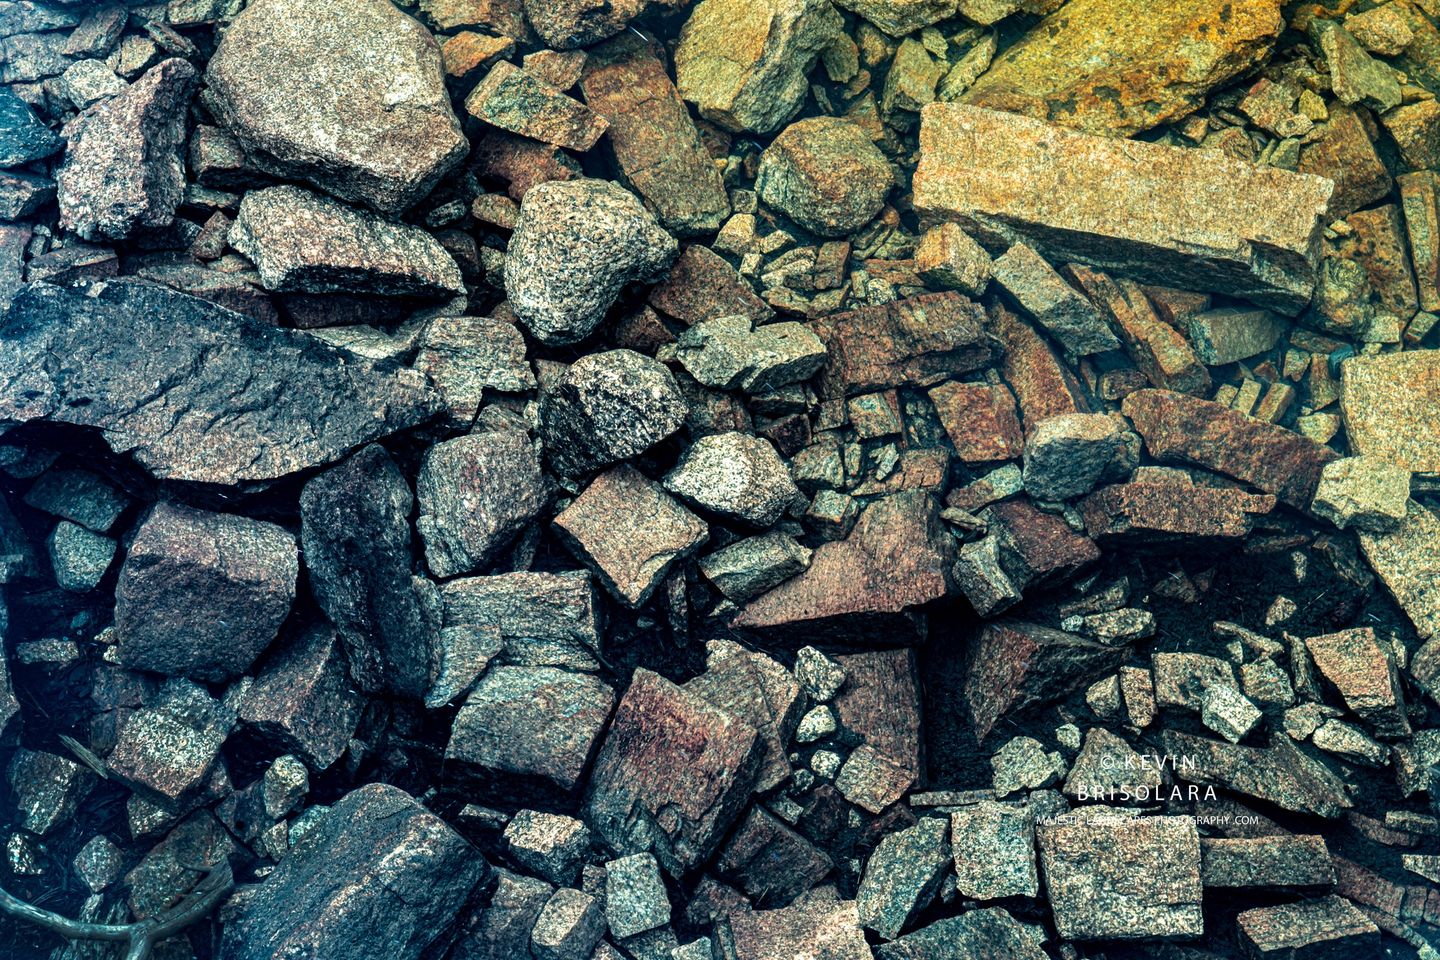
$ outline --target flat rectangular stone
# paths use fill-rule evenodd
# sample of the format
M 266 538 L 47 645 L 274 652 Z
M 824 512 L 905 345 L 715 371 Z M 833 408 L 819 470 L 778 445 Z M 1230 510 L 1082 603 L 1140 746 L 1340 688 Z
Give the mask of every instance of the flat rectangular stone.
M 918 168 L 914 178 L 914 205 L 926 221 L 955 221 L 985 245 L 1000 247 L 1022 241 L 1053 262 L 1080 261 L 1146 282 L 1219 292 L 1248 299 L 1289 315 L 1309 305 L 1319 256 L 1320 222 L 1334 186 L 1326 179 L 1238 161 L 1218 153 L 1091 136 L 1021 116 L 951 103 L 935 103 L 923 108 Z
M 1119 349 L 1120 344 L 1091 301 L 1071 287 L 1052 266 L 1027 245 L 1018 242 L 992 263 L 993 278 L 1025 311 L 1071 352 L 1082 355 Z
M 1259 960 L 1350 960 L 1354 958 L 1377 956 L 1381 953 L 1379 928 L 1346 899 L 1335 895 L 1318 900 L 1256 908 L 1242 912 L 1236 919 L 1240 939 L 1250 956 Z
M 990 308 L 991 324 L 1004 345 L 1001 361 L 1001 373 L 1015 395 L 1026 432 L 1045 419 L 1065 414 L 1091 412 L 1081 387 L 1074 375 L 1059 359 L 1050 344 L 1019 316 L 995 301 Z
M 1275 507 L 1275 497 L 1264 494 L 1255 494 L 1237 489 L 1202 486 L 1180 480 L 1166 479 L 1115 484 L 1103 487 L 1081 501 L 1079 507 L 1088 535 L 1098 540 L 1123 540 L 1128 542 L 1153 544 L 1193 538 L 1241 539 L 1250 533 L 1256 516 L 1269 513 Z
M 1418 289 L 1420 309 L 1427 311 L 1440 310 L 1440 176 L 1433 171 L 1426 170 L 1402 175 L 1397 179 Z
M 1189 338 L 1202 362 L 1208 365 L 1221 365 L 1255 356 L 1274 347 L 1288 326 L 1284 320 L 1265 310 L 1230 307 L 1201 312 L 1188 318 L 1186 325 Z
M 1356 531 L 1365 558 L 1411 621 L 1422 640 L 1440 636 L 1440 542 L 1440 520 L 1432 511 L 1415 501 L 1410 501 L 1405 519 L 1397 529 L 1387 532 Z
M 1352 453 L 1377 457 L 1413 472 L 1440 472 L 1440 350 L 1413 350 L 1404 352 L 1352 358 L 1342 364 L 1341 411 Z
M 1293 889 L 1328 888 L 1335 884 L 1336 875 L 1324 838 L 1317 835 L 1285 835 L 1245 838 L 1201 838 L 1202 882 L 1207 887 L 1234 889 L 1266 889 L 1277 887 Z

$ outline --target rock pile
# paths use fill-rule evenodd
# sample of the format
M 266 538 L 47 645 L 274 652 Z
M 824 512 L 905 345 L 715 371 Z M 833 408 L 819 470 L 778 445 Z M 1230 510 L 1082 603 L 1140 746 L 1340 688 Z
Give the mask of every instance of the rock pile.
M 98 925 L 160 917 L 220 890 L 151 956 L 175 960 L 852 960 L 1440 957 L 1440 5 L 1430 0 L 1172 0 L 117 0 L 0 0 L 0 888 Z M 109 957 L 107 944 L 66 943 L 0 901 L 0 954 L 20 960 Z

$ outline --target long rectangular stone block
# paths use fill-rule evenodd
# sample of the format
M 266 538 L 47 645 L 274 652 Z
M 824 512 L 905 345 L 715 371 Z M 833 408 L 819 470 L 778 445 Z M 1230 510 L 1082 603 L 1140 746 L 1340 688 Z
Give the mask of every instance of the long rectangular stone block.
M 1017 115 L 952 103 L 934 103 L 922 110 L 919 165 L 913 180 L 914 205 L 926 222 L 955 221 L 988 247 L 1024 242 L 1052 262 L 1078 261 L 1145 282 L 1235 295 L 1293 316 L 1308 306 L 1315 283 L 1322 217 L 1335 185 L 1328 179 L 1230 159 L 1216 152 L 1093 136 Z

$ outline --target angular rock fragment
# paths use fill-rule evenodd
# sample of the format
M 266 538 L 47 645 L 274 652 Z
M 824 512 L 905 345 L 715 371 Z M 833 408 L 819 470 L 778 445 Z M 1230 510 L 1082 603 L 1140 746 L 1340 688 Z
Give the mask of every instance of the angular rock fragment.
M 696 507 L 757 527 L 768 527 L 776 523 L 799 494 L 788 469 L 767 440 L 736 432 L 703 436 L 689 448 L 663 481 L 666 490 Z
M 869 651 L 841 656 L 836 663 L 843 686 L 829 696 L 841 724 L 914 780 L 922 779 L 920 692 L 915 654 L 911 648 Z M 840 687 L 832 675 L 828 684 Z
M 1315 835 L 1279 835 L 1271 837 L 1201 839 L 1202 879 L 1205 887 L 1236 889 L 1327 889 L 1335 883 L 1336 873 L 1323 837 Z
M 586 354 L 568 368 L 562 376 L 544 392 L 540 411 L 541 431 L 550 465 L 563 474 L 574 477 L 639 455 L 678 429 L 685 419 L 687 405 L 672 374 L 659 362 L 628 349 Z
M 536 381 L 527 357 L 527 351 L 523 336 L 513 323 L 478 317 L 438 317 L 426 326 L 414 366 L 430 376 L 449 410 L 452 423 L 467 427 L 473 423 L 484 400 L 492 393 L 517 393 L 534 389 Z
M 949 956 L 985 958 L 990 957 L 1003 957 L 1007 960 L 1043 960 L 1048 956 L 1032 929 L 1022 924 L 1001 907 L 968 910 L 960 915 L 940 920 L 887 944 L 881 944 L 874 949 L 875 960 L 930 960 Z M 964 0 L 971 4 L 978 0 Z
M 1182 769 L 1178 764 L 1172 771 L 1177 778 L 1191 783 L 1221 787 L 1266 801 L 1289 811 L 1334 819 L 1353 805 L 1344 783 L 1320 763 L 1300 752 L 1286 734 L 1275 734 L 1266 749 L 1223 743 L 1169 729 L 1163 735 L 1164 746 L 1171 756 L 1185 757 L 1187 762 Z
M 605 866 L 605 912 L 611 936 L 622 940 L 667 925 L 671 918 L 671 906 L 655 856 L 647 853 L 640 853 L 610 861 Z
M 1377 641 L 1372 628 L 1363 627 L 1307 638 L 1305 645 L 1316 668 L 1340 693 L 1347 707 L 1382 737 L 1409 737 L 1411 730 L 1406 714 L 1398 667 Z
M 29 506 L 68 520 L 99 533 L 108 532 L 131 502 L 129 498 L 97 474 L 81 469 L 55 469 L 51 468 L 41 475 L 25 494 L 24 502 Z
M 1017 242 L 993 262 L 993 275 L 998 284 L 1034 319 L 1071 352 L 1084 355 L 1119 349 L 1120 343 L 1092 302 L 1069 285 L 1044 259 L 1025 243 Z
M 1253 528 L 1256 518 L 1269 513 L 1275 506 L 1274 496 L 1248 493 L 1241 490 L 1200 485 L 1178 479 L 1148 478 L 1125 483 L 1104 486 L 1084 499 L 1079 506 L 1088 534 L 1099 541 L 1122 540 L 1133 543 L 1157 544 L 1211 538 L 1238 539 L 1247 536 Z
M 977 740 L 985 740 L 999 718 L 1064 697 L 1123 662 L 1126 652 L 1124 647 L 1109 647 L 1069 633 L 1022 621 L 997 621 L 985 624 L 974 645 L 963 686 L 971 726 Z
M 1422 639 L 1440 636 L 1440 556 L 1440 520 L 1433 511 L 1415 501 L 1410 501 L 1404 521 L 1394 530 L 1386 532 L 1358 531 L 1358 539 L 1366 560 L 1407 615 Z
M 589 574 L 581 570 L 558 573 L 520 572 L 453 580 L 441 586 L 446 628 L 473 627 L 498 631 L 510 655 L 521 662 L 545 663 L 589 670 L 598 668 L 596 657 L 601 647 L 601 615 L 597 593 Z
M 1274 347 L 1288 326 L 1286 322 L 1267 311 L 1241 308 L 1223 308 L 1193 314 L 1187 321 L 1187 333 L 1199 359 L 1207 365 L 1221 365 L 1248 358 L 1269 350 Z
M 294 535 L 274 524 L 161 502 L 154 507 L 132 543 L 117 584 L 115 623 L 119 657 L 126 666 L 174 676 L 187 676 L 209 681 L 223 681 L 246 671 L 276 635 L 294 600 L 299 563 Z
M 1412 350 L 1407 352 L 1347 359 L 1342 365 L 1341 409 L 1347 437 L 1354 453 L 1376 457 L 1413 472 L 1440 472 L 1440 385 L 1440 350 Z
M 1422 310 L 1433 311 L 1440 309 L 1440 178 L 1434 171 L 1422 171 L 1403 175 L 1397 178 L 1410 250 L 1416 278 L 1420 306 Z
M 599 903 L 591 896 L 577 889 L 563 887 L 556 890 L 537 916 L 530 936 L 530 951 L 537 960 L 587 960 L 604 934 L 605 926 L 604 913 Z
M 497 960 L 508 957 L 524 957 L 530 953 L 530 935 L 539 914 L 554 892 L 554 888 L 547 882 L 498 868 L 498 878 L 486 909 L 482 910 L 474 928 L 463 936 L 455 949 L 456 960 Z
M 844 236 L 860 228 L 881 210 L 893 176 L 885 157 L 856 124 L 838 117 L 814 117 L 792 123 L 773 140 L 760 157 L 755 189 L 762 201 L 808 230 L 824 237 Z
M 993 357 L 993 348 L 985 334 L 981 309 L 966 298 L 954 293 L 924 294 L 906 300 L 834 314 L 808 324 L 830 353 L 821 386 L 825 397 L 839 397 L 899 386 L 925 386 L 986 366 Z
M 298 6 L 283 0 L 254 2 L 227 28 L 207 70 L 208 101 L 225 127 L 243 144 L 248 161 L 277 176 L 301 178 L 338 197 L 394 217 L 420 200 L 463 159 L 468 148 L 446 91 L 439 47 L 424 27 L 385 0 L 325 0 Z
M 584 179 L 541 183 L 525 193 L 518 224 L 508 246 L 505 263 L 505 289 L 514 312 L 533 336 L 550 346 L 576 343 L 595 331 L 625 284 L 655 282 L 678 256 L 678 244 L 632 194 L 617 185 L 601 180 Z
M 771 960 L 780 956 L 800 960 L 872 960 L 873 955 L 859 924 L 856 902 L 816 899 L 780 909 L 736 911 L 725 920 L 734 947 L 736 960 Z
M 131 281 L 115 281 L 84 291 L 41 285 L 28 286 L 16 298 L 0 332 L 6 347 L 0 359 L 0 422 L 50 421 L 98 428 L 114 451 L 129 453 L 157 478 L 229 484 L 268 480 L 337 460 L 354 448 L 430 417 L 435 399 L 419 377 L 388 365 L 363 363 L 306 335 L 261 324 L 167 288 Z M 49 352 L 68 358 L 65 367 L 44 371 L 24 359 Z
M 1333 461 L 1324 468 L 1310 509 L 1315 515 L 1329 520 L 1342 530 L 1349 526 L 1380 533 L 1397 528 L 1406 517 L 1411 485 L 1410 471 L 1378 457 L 1361 455 Z
M 91 241 L 104 237 L 122 240 L 138 230 L 167 227 L 173 220 L 184 191 L 183 143 L 185 111 L 196 84 L 196 71 L 187 61 L 176 58 L 160 63 L 121 95 L 95 106 L 80 117 L 78 128 L 69 134 L 65 163 L 56 178 L 62 226 Z
M 914 178 L 914 204 L 921 214 L 935 221 L 952 220 L 985 245 L 1003 246 L 1023 241 L 1051 262 L 1081 262 L 1147 282 L 1226 293 L 1293 315 L 1309 304 L 1319 257 L 1319 221 L 1333 186 L 1326 180 L 1225 158 L 1221 155 L 1129 140 L 1111 141 L 1010 114 L 954 104 L 933 104 L 922 113 L 919 167 Z M 1013 190 L 1017 176 L 1027 189 Z
M 734 880 L 758 907 L 786 906 L 819 884 L 834 867 L 829 856 L 757 804 L 737 829 L 719 856 L 716 869 L 722 877 Z
M 233 724 L 234 714 L 197 689 L 196 705 L 178 705 L 161 703 L 137 710 L 130 714 L 119 731 L 116 745 L 106 759 L 106 768 L 109 774 L 170 814 L 183 813 L 197 805 L 219 760 L 220 749 Z
M 946 594 L 952 547 L 950 536 L 940 529 L 937 503 L 924 491 L 908 491 L 881 498 L 867 507 L 847 539 L 822 544 L 814 553 L 809 569 L 748 604 L 732 623 L 737 628 L 771 633 L 802 632 L 813 638 L 837 631 L 852 640 L 868 636 L 894 638 L 897 631 L 914 635 L 918 627 L 910 610 Z
M 711 640 L 706 645 L 706 672 L 684 684 L 682 688 L 704 698 L 716 707 L 756 728 L 762 741 L 762 757 L 755 788 L 759 791 L 769 790 L 785 782 L 792 775 L 787 753 L 803 705 L 800 688 L 788 671 L 771 657 L 748 649 L 728 640 Z
M 550 667 L 495 666 L 480 679 L 457 714 L 445 755 L 447 772 L 497 798 L 515 801 L 538 800 L 548 804 L 568 802 L 580 790 L 585 772 L 614 705 L 614 691 L 594 677 Z
M 674 57 L 679 94 L 695 105 L 701 116 L 731 131 L 764 134 L 773 133 L 797 113 L 807 91 L 807 76 L 822 52 L 842 32 L 843 20 L 827 0 L 701 0 L 684 24 Z
M 1121 451 L 1122 442 L 1119 425 L 1108 416 L 1097 414 L 1073 414 L 1046 419 L 1034 425 L 1025 441 L 1023 482 L 1027 491 L 1036 499 L 1052 501 L 1066 500 L 1088 493 L 1110 467 Z
M 84 592 L 95 588 L 100 582 L 113 560 L 117 546 L 115 540 L 66 521 L 61 521 L 51 533 L 46 542 L 57 584 L 63 589 L 73 592 Z
M 1236 918 L 1240 941 L 1256 960 L 1280 960 L 1284 958 L 1314 958 L 1361 956 L 1380 952 L 1380 929 L 1347 899 L 1334 895 L 1315 900 L 1257 908 L 1242 912 Z
M 411 575 L 411 536 L 409 522 L 414 502 L 407 481 L 384 449 L 374 444 L 308 482 L 301 493 L 301 538 L 312 591 L 330 621 L 336 625 L 349 655 L 352 676 L 367 692 L 386 688 L 405 696 L 419 697 L 428 688 L 434 669 L 434 638 L 439 618 L 432 598 Z
M 1265 60 L 1285 24 L 1279 8 L 1272 0 L 1245 0 L 1220 8 L 1201 0 L 1181 0 L 1158 8 L 1139 0 L 1074 0 L 1004 53 L 962 98 L 965 103 L 1013 111 L 1104 136 L 1125 137 L 1184 115 L 1203 104 L 1207 92 Z
M 568 50 L 591 45 L 615 35 L 625 29 L 629 22 L 644 12 L 650 0 L 623 0 L 598 4 L 590 0 L 524 0 L 526 19 L 549 47 L 559 50 Z
M 718 170 L 705 150 L 697 130 L 661 59 L 639 38 L 629 34 L 589 52 L 580 84 L 587 105 L 609 124 L 607 140 L 618 167 L 627 184 L 654 209 L 662 226 L 679 236 L 693 236 L 718 230 L 731 208 Z
M 355 731 L 362 704 L 347 675 L 345 658 L 335 629 L 326 625 L 317 625 L 292 638 L 266 660 L 239 704 L 239 718 L 275 749 L 298 755 L 313 772 L 322 772 L 338 759 Z
M 571 505 L 555 517 L 554 528 L 579 560 L 591 567 L 602 584 L 621 602 L 633 608 L 644 605 L 666 577 L 673 566 L 696 552 L 708 538 L 707 525 L 637 470 L 625 464 L 598 476 Z
M 652 852 L 671 875 L 680 876 L 709 858 L 743 809 L 755 782 L 761 758 L 760 741 L 754 728 L 646 669 L 639 668 L 620 703 L 592 772 L 584 806 L 586 820 L 620 854 Z
M 785 534 L 768 533 L 735 542 L 700 559 L 698 565 L 701 574 L 729 599 L 738 603 L 743 603 L 777 586 L 802 571 L 809 565 L 813 552 Z
M 1097 306 L 1112 320 L 1126 351 L 1136 366 L 1154 386 L 1183 393 L 1202 394 L 1208 390 L 1210 383 L 1207 371 L 1188 342 L 1175 328 L 1160 319 L 1140 286 L 1129 280 L 1114 280 L 1100 271 L 1072 264 L 1066 270 Z
M 1093 822 L 1052 822 L 1039 825 L 1037 835 L 1045 881 L 1057 929 L 1062 937 L 1081 939 L 1188 939 L 1202 936 L 1200 849 L 1195 823 L 1190 818 L 1163 816 Z
M 808 379 L 825 365 L 827 357 L 826 346 L 807 325 L 789 321 L 765 324 L 752 328 L 751 320 L 743 316 L 726 316 L 697 323 L 681 334 L 677 341 L 677 359 L 699 383 L 719 389 L 739 389 L 747 393 L 758 394 Z
M 1004 385 L 946 382 L 930 389 L 928 395 L 958 457 L 967 463 L 1013 459 L 1023 452 L 1023 443 L 1014 397 Z
M 466 97 L 465 108 L 470 115 L 494 127 L 551 145 L 582 152 L 590 149 L 609 126 L 607 121 L 582 104 L 509 61 L 501 60 L 494 65 L 486 76 Z
M 230 918 L 225 925 L 218 955 L 223 960 L 259 960 L 288 954 L 361 958 L 384 956 L 397 960 L 417 960 L 435 949 L 444 950 L 455 934 L 455 918 L 475 888 L 488 879 L 489 865 L 465 839 L 396 786 L 372 784 L 356 789 L 336 803 Z
M 1163 390 L 1145 389 L 1129 394 L 1121 407 L 1143 439 L 1150 454 L 1163 462 L 1185 462 L 1223 473 L 1275 495 L 1280 501 L 1302 510 L 1309 506 L 1324 466 L 1339 456 L 1334 451 L 1293 431 L 1246 416 L 1219 404 Z
M 459 268 L 448 252 L 427 232 L 412 226 L 396 223 L 297 186 L 283 185 L 246 193 L 229 234 L 230 245 L 256 263 L 262 285 L 268 290 L 283 292 L 380 294 L 390 296 L 445 297 L 464 295 L 465 289 Z
M 649 305 L 689 327 L 720 318 L 742 317 L 765 326 L 758 329 L 776 326 L 767 322 L 773 317 L 774 310 L 756 295 L 749 281 L 712 249 L 698 244 L 684 246 L 665 280 L 652 288 L 647 299 Z
M 474 433 L 435 445 L 427 451 L 416 480 L 419 515 L 414 524 L 425 545 L 426 562 L 434 576 L 442 579 L 483 569 L 496 562 L 501 551 L 542 512 L 549 498 L 539 460 L 527 435 L 515 432 Z
M 1347 216 L 1359 209 L 1388 195 L 1392 184 L 1390 172 L 1376 150 L 1365 123 L 1356 111 L 1335 103 L 1331 111 L 1329 121 L 1312 137 L 1313 141 L 1302 152 L 1297 169 L 1300 173 L 1327 178 L 1334 182 L 1335 190 L 1329 201 L 1329 216 Z
M 1038 877 L 1035 863 L 1034 814 L 1030 809 L 987 801 L 957 809 L 951 816 L 951 843 L 958 890 L 961 896 L 982 900 L 991 900 L 1014 896 L 1035 897 L 1038 892 Z
M 857 912 L 861 925 L 887 940 L 895 939 L 914 914 L 924 909 L 936 893 L 945 870 L 950 866 L 950 852 L 947 840 L 949 825 L 942 819 L 927 817 L 913 827 L 886 834 L 868 861 L 856 895 Z
M 41 121 L 26 102 L 17 96 L 7 87 L 0 90 L 0 168 L 14 167 L 48 157 L 60 151 L 65 143 Z
M 71 760 L 52 753 L 22 749 L 16 751 L 7 768 L 7 777 L 13 791 L 18 826 L 40 837 L 75 818 L 78 806 L 94 787 L 96 777 L 89 770 Z

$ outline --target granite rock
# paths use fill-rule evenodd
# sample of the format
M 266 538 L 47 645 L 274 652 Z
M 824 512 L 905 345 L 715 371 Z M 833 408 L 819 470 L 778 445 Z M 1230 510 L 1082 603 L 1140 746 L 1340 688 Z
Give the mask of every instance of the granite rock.
M 823 237 L 844 236 L 856 231 L 881 211 L 893 175 L 884 156 L 856 124 L 838 117 L 815 117 L 795 122 L 778 134 L 761 155 L 755 187 L 760 199 L 804 228 Z
M 543 393 L 540 412 L 540 431 L 549 465 L 563 475 L 576 476 L 636 457 L 677 430 L 683 423 L 688 407 L 671 372 L 660 363 L 637 352 L 622 349 L 588 354 L 576 361 Z
M 703 436 L 688 448 L 674 468 L 664 478 L 663 484 L 668 491 L 694 506 L 752 526 L 764 528 L 776 524 L 799 494 L 787 467 L 768 440 L 736 432 Z

